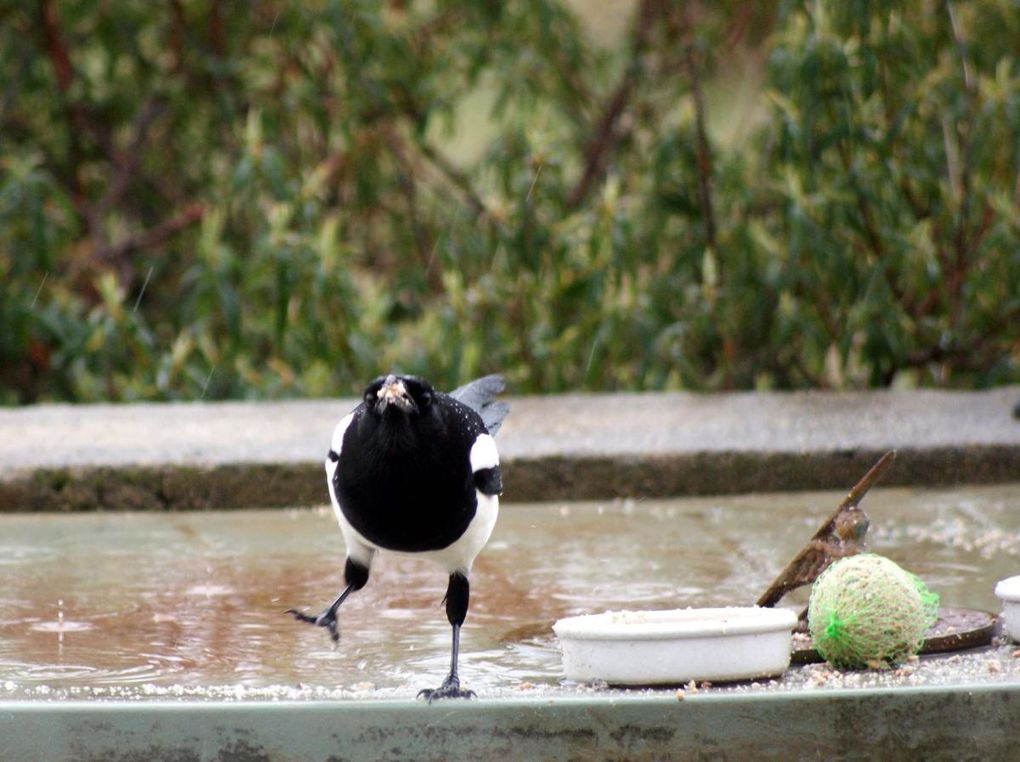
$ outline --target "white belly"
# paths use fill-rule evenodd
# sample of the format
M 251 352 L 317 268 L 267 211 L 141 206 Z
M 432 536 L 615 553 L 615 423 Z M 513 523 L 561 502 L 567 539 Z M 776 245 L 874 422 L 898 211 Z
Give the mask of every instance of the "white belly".
M 490 538 L 497 519 L 499 500 L 497 495 L 488 495 L 476 490 L 477 505 L 475 515 L 465 532 L 456 540 L 445 548 L 423 552 L 405 553 L 381 547 L 367 539 L 352 526 L 341 510 L 334 489 L 332 475 L 337 465 L 326 460 L 327 482 L 334 513 L 344 537 L 348 556 L 366 567 L 370 566 L 373 554 L 379 550 L 401 555 L 432 559 L 451 573 L 456 572 L 468 574 L 475 558 Z

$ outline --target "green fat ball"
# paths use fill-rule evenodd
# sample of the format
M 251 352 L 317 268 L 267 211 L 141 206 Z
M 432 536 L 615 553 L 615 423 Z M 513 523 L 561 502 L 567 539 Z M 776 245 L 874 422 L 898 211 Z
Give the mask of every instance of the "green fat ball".
M 814 647 L 831 664 L 839 669 L 891 668 L 919 651 L 927 631 L 937 618 L 939 596 L 930 592 L 921 580 L 889 559 L 875 554 L 859 554 L 839 560 L 823 572 L 813 584 L 808 607 L 808 624 Z

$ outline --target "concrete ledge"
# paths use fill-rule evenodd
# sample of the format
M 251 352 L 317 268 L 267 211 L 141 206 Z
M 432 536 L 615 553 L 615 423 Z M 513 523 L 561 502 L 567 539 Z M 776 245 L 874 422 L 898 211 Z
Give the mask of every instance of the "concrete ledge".
M 1020 689 L 1016 686 L 955 686 L 943 688 L 821 691 L 797 694 L 742 694 L 688 695 L 681 701 L 673 691 L 637 694 L 632 697 L 591 696 L 573 699 L 515 699 L 450 702 L 430 707 L 419 702 L 126 703 L 120 702 L 0 703 L 0 755 L 5 759 L 203 760 L 234 759 L 354 760 L 358 759 L 481 760 L 536 759 L 800 759 L 815 758 L 1014 759 L 1020 736 L 1014 723 L 1020 709 Z
M 848 487 L 888 448 L 900 453 L 883 485 L 937 485 L 1020 480 L 1020 421 L 1013 416 L 1020 386 L 979 392 L 893 391 L 854 393 L 609 394 L 511 398 L 512 412 L 498 438 L 502 457 L 506 499 L 514 501 L 704 494 Z M 277 402 L 182 403 L 78 406 L 52 405 L 0 410 L 0 511 L 169 510 L 321 504 L 327 500 L 321 463 L 333 426 L 356 402 L 350 399 Z

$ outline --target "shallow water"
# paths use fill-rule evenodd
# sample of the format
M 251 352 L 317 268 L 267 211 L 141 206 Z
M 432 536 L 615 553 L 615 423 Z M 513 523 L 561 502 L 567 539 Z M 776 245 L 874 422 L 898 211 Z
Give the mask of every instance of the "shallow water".
M 441 604 L 447 579 L 438 567 L 408 557 L 380 556 L 368 586 L 341 607 L 342 643 L 333 649 L 324 630 L 293 621 L 283 610 L 294 605 L 316 614 L 338 591 L 343 561 L 343 543 L 330 510 L 304 510 L 158 514 L 0 515 L 0 697 L 257 695 L 260 689 L 303 691 L 302 695 L 408 695 L 441 682 L 448 666 L 450 630 Z M 561 504 L 505 505 L 491 543 L 475 563 L 470 613 L 462 635 L 461 674 L 466 686 L 482 692 L 561 683 L 560 657 L 550 626 L 559 617 L 608 609 L 751 604 L 844 496 L 837 493 L 798 493 L 675 500 Z M 1020 485 L 933 491 L 898 489 L 872 491 L 863 504 L 871 519 L 870 549 L 888 555 L 922 577 L 946 605 L 999 610 L 992 591 L 997 580 L 1020 572 Z

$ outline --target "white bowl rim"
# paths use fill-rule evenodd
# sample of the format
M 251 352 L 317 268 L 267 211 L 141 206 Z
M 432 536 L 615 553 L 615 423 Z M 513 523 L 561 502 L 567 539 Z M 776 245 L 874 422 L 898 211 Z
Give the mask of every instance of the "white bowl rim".
M 1018 575 L 1001 580 L 997 583 L 994 590 L 995 595 L 1001 600 L 1009 602 L 1020 602 L 1020 575 Z
M 565 618 L 553 624 L 554 631 L 560 639 L 622 641 L 697 638 L 758 634 L 792 630 L 797 625 L 797 616 L 792 610 L 756 607 L 722 607 L 718 608 L 693 608 L 647 611 L 620 610 Z

